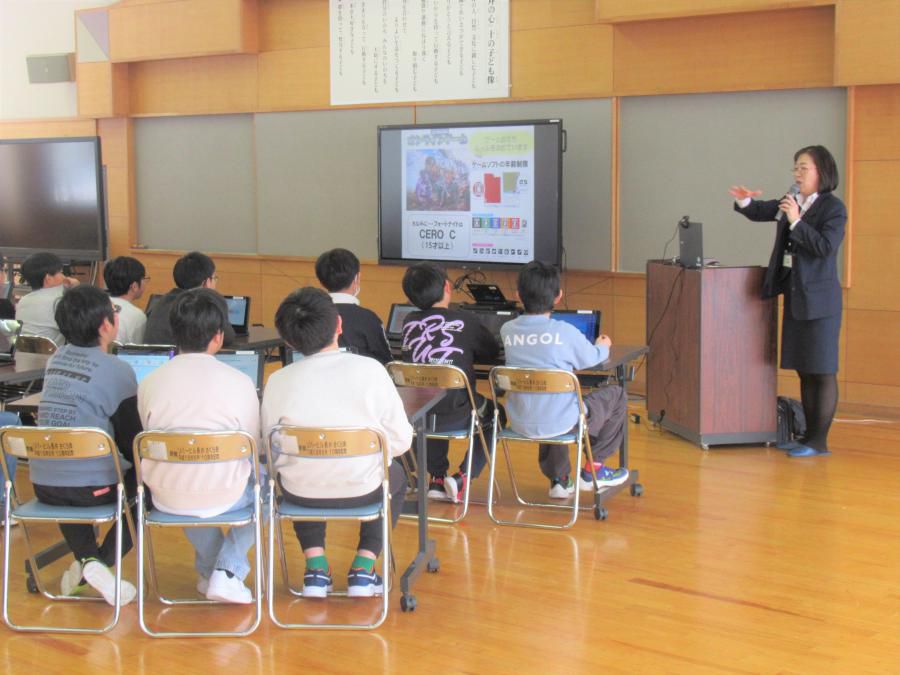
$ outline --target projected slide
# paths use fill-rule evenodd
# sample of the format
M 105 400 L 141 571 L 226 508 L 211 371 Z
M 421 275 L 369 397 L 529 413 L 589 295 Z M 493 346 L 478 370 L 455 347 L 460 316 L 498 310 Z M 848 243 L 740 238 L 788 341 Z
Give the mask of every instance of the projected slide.
M 404 258 L 414 258 L 525 263 L 534 258 L 534 126 L 519 125 L 507 127 L 472 127 L 404 130 L 402 134 L 402 182 L 405 193 L 402 210 L 402 254 Z

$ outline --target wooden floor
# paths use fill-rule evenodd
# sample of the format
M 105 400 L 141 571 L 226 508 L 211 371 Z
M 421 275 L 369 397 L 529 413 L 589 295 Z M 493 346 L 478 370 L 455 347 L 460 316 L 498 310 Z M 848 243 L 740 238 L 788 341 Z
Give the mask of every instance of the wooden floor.
M 899 673 L 900 661 L 900 425 L 888 422 L 871 424 L 837 421 L 831 434 L 832 458 L 790 460 L 780 451 L 758 447 L 701 450 L 669 434 L 632 424 L 632 465 L 640 469 L 645 495 L 637 499 L 624 493 L 609 502 L 610 520 L 597 522 L 587 513 L 570 532 L 548 532 L 493 526 L 480 506 L 460 526 L 432 528 L 441 562 L 440 573 L 422 576 L 417 586 L 418 610 L 401 614 L 395 589 L 388 620 L 378 631 L 364 633 L 282 631 L 265 620 L 253 637 L 240 640 L 153 640 L 139 632 L 134 605 L 125 607 L 120 625 L 105 638 L 18 634 L 0 627 L 0 671 L 7 673 L 81 672 L 176 673 L 388 672 L 552 673 Z M 52 607 L 23 589 L 21 526 L 14 531 L 13 613 L 22 620 L 100 620 L 104 605 Z M 248 620 L 246 607 L 221 607 L 163 612 L 154 602 L 150 615 L 170 627 L 229 627 Z M 292 618 L 365 617 L 376 611 L 373 600 L 281 601 L 280 605 Z M 175 532 L 158 543 L 169 546 L 160 563 L 176 589 L 191 591 L 190 546 Z M 354 528 L 330 528 L 330 560 L 340 578 L 350 559 Z M 405 565 L 415 546 L 415 526 L 403 521 L 394 533 L 398 556 Z M 532 459 L 523 457 L 533 490 L 546 490 Z M 295 539 L 287 538 L 294 570 L 302 570 Z M 55 586 L 65 563 L 46 569 Z M 126 563 L 126 576 L 134 580 L 134 555 Z

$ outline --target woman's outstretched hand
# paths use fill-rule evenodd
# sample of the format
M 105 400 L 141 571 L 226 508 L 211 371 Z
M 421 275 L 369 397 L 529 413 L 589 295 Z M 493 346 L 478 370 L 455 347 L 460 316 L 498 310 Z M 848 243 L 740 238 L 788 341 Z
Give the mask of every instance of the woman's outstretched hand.
M 729 193 L 735 200 L 739 201 L 744 199 L 756 197 L 762 194 L 762 190 L 752 190 L 742 185 L 740 186 L 731 186 Z

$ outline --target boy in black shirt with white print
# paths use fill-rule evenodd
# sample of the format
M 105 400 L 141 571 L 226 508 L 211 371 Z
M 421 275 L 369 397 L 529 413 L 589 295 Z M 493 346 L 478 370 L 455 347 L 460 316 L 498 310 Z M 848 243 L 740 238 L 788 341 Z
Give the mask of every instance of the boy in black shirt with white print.
M 493 403 L 474 391 L 475 379 L 474 363 L 492 363 L 499 355 L 499 344 L 474 313 L 449 309 L 452 287 L 444 270 L 432 262 L 422 262 L 408 268 L 402 282 L 404 293 L 419 310 L 410 313 L 405 319 L 402 331 L 402 353 L 404 361 L 414 363 L 454 365 L 464 371 L 473 390 L 478 413 L 486 436 L 492 432 Z M 465 475 L 466 457 L 461 464 L 459 471 L 449 477 L 448 440 L 430 438 L 427 443 L 427 468 L 431 478 L 427 496 L 437 499 L 448 498 L 458 502 L 470 479 L 478 476 L 486 463 L 485 449 L 476 436 L 472 461 L 472 476 Z M 437 431 L 465 428 L 468 424 L 471 411 L 466 391 L 452 389 L 434 409 Z

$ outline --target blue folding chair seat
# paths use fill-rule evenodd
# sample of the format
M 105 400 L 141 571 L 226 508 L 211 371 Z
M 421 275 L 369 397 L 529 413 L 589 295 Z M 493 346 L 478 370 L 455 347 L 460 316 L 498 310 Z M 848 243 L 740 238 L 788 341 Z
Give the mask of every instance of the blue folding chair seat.
M 113 521 L 117 517 L 116 504 L 107 504 L 88 507 L 60 506 L 49 505 L 41 502 L 36 499 L 33 499 L 12 509 L 12 517 L 18 520 L 60 522 L 89 522 L 100 523 Z

